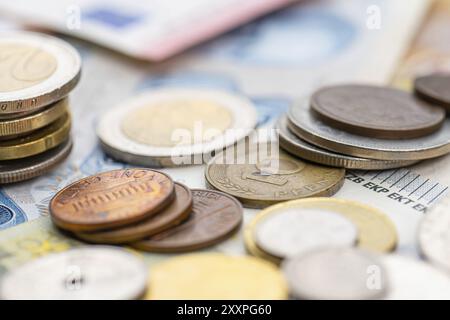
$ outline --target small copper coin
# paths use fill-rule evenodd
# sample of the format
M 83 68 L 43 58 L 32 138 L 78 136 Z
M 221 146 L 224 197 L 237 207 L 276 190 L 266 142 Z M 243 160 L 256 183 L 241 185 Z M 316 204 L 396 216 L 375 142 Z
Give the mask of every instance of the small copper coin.
M 445 119 L 445 111 L 440 107 L 431 105 L 419 99 L 407 92 L 393 88 L 362 85 L 339 85 L 318 90 L 311 98 L 311 107 L 321 120 L 334 127 L 354 134 L 385 139 L 404 139 L 415 138 L 428 135 L 438 130 Z
M 171 203 L 174 196 L 174 184 L 170 177 L 160 172 L 142 168 L 135 169 L 124 169 L 105 172 L 82 179 L 66 187 L 57 193 L 50 202 L 50 212 L 53 222 L 58 226 L 67 230 L 76 232 L 85 231 L 93 231 L 122 226 L 139 221 L 154 215 Z
M 450 73 L 445 74 L 443 73 L 436 73 L 420 77 L 415 80 L 414 87 L 415 92 L 417 96 L 432 103 L 438 104 L 443 107 L 448 111 L 450 111 Z
M 157 214 L 149 218 L 134 224 L 126 226 L 122 228 L 102 231 L 91 233 L 78 233 L 76 236 L 89 242 L 107 244 L 118 244 L 136 241 L 166 230 L 179 224 L 188 218 L 192 210 L 193 203 L 192 194 L 189 188 L 179 183 L 175 183 L 175 200 L 167 207 Z
M 240 227 L 243 216 L 243 209 L 240 203 L 234 198 L 221 192 L 201 189 L 192 189 L 193 199 L 193 209 L 189 219 L 177 226 L 157 234 L 138 242 L 132 243 L 131 246 L 138 249 L 151 252 L 184 252 L 211 246 L 229 237 Z

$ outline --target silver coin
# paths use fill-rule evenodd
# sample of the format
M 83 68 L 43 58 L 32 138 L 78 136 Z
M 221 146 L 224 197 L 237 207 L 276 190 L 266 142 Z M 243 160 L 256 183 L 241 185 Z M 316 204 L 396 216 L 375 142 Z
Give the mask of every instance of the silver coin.
M 269 215 L 258 223 L 255 227 L 254 235 L 256 243 L 263 251 L 278 258 L 283 259 L 302 254 L 317 248 L 326 247 L 351 247 L 356 243 L 358 236 L 358 231 L 355 225 L 351 221 L 336 213 L 320 209 L 314 209 L 314 208 L 298 210 L 288 208 Z
M 450 300 L 450 277 L 443 272 L 429 264 L 411 258 L 393 254 L 382 257 L 382 262 L 385 267 L 389 281 L 389 289 L 385 299 L 390 300 L 409 300 L 440 299 Z
M 42 257 L 27 263 L 11 271 L 4 276 L 0 285 L 0 298 L 19 300 L 25 299 L 29 300 L 40 299 L 45 300 L 52 299 L 100 299 L 104 300 L 117 299 L 135 299 L 144 294 L 147 283 L 147 269 L 142 261 L 126 250 L 107 246 L 89 246 L 75 249 Z
M 322 122 L 315 116 L 311 112 L 307 101 L 303 101 L 290 108 L 288 115 L 288 127 L 297 135 L 308 142 L 332 151 L 352 156 L 383 160 L 395 160 L 399 161 L 404 160 L 409 161 L 426 159 L 440 156 L 450 152 L 450 119 L 445 120 L 444 124 L 440 130 L 434 133 L 424 137 L 412 139 L 396 140 L 386 140 L 360 136 L 356 135 L 330 127 Z
M 419 229 L 419 243 L 421 251 L 428 260 L 436 265 L 445 269 L 450 273 L 450 210 L 449 212 L 450 204 L 450 197 L 447 197 L 442 200 L 430 210 L 426 214 L 422 220 Z
M 286 115 L 283 115 L 278 121 L 276 125 L 279 135 L 279 143 L 282 148 L 288 152 L 294 155 L 307 160 L 325 165 L 336 167 L 341 167 L 349 169 L 368 170 L 381 170 L 405 167 L 417 163 L 417 161 L 410 161 L 380 160 L 363 158 L 344 155 L 323 149 L 307 142 L 299 138 L 288 129 L 287 124 L 288 120 Z
M 316 250 L 300 256 L 286 260 L 283 264 L 282 268 L 290 286 L 291 293 L 295 298 L 304 299 L 372 299 L 383 297 L 387 289 L 387 281 L 384 268 L 375 256 L 360 250 L 348 248 L 327 248 L 329 249 Z M 370 278 L 372 275 L 380 276 L 374 281 Z

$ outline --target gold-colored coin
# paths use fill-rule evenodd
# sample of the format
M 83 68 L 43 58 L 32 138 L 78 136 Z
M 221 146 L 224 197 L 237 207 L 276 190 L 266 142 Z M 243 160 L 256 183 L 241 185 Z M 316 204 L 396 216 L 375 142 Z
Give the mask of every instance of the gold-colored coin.
M 69 135 L 71 124 L 70 115 L 67 113 L 49 125 L 33 132 L 28 136 L 10 140 L 0 141 L 0 160 L 7 160 L 23 158 L 41 153 L 53 148 L 66 141 Z
M 276 263 L 280 263 L 280 259 L 267 253 L 256 245 L 254 233 L 257 225 L 267 217 L 280 211 L 289 210 L 316 209 L 320 209 L 341 214 L 355 224 L 359 232 L 359 236 L 357 244 L 359 248 L 377 252 L 387 252 L 391 251 L 396 247 L 397 241 L 397 234 L 395 226 L 389 218 L 382 212 L 377 209 L 371 207 L 354 201 L 331 198 L 311 198 L 291 201 L 272 206 L 260 212 L 246 227 L 244 231 L 244 239 L 247 250 L 253 255 Z
M 216 253 L 205 253 L 179 256 L 161 263 L 152 268 L 146 299 L 153 299 L 157 300 L 166 299 L 212 299 L 216 300 L 241 299 L 286 299 L 288 295 L 288 286 L 282 274 L 275 265 L 263 260 L 254 257 L 232 256 Z

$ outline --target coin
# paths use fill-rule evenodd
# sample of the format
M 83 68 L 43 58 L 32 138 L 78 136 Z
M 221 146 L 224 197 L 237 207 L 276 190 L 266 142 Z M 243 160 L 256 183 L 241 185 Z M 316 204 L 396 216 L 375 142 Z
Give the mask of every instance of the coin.
M 288 281 L 291 294 L 297 298 L 302 299 L 319 299 L 324 300 L 347 299 L 374 299 L 382 297 L 387 292 L 387 279 L 385 270 L 380 261 L 374 256 L 364 251 L 350 248 L 328 248 L 317 250 L 294 258 L 288 259 L 282 266 L 283 271 Z M 369 279 L 371 272 L 375 272 L 380 276 L 379 283 L 370 284 Z
M 189 300 L 193 299 L 226 300 L 231 299 L 235 300 L 286 299 L 288 294 L 286 281 L 281 273 L 274 265 L 257 258 L 241 256 L 229 256 L 217 253 L 205 253 L 179 256 L 161 263 L 152 268 L 152 273 L 149 282 L 149 288 L 146 298 L 155 300 L 170 299 L 177 299 Z
M 191 192 L 189 188 L 179 183 L 175 183 L 175 199 L 171 204 L 156 215 L 132 225 L 126 226 L 122 228 L 102 231 L 91 233 L 78 233 L 77 236 L 82 239 L 87 241 L 96 243 L 117 244 L 130 242 L 139 240 L 171 228 L 178 225 L 189 217 L 192 210 L 193 201 Z
M 425 76 L 419 77 L 415 80 L 414 85 L 415 94 L 419 97 L 427 101 L 434 103 L 443 107 L 448 110 L 450 110 L 450 75 L 442 73 L 436 73 Z
M 144 94 L 127 102 L 105 114 L 101 119 L 97 129 L 97 134 L 106 153 L 119 160 L 139 165 L 156 166 L 170 166 L 192 164 L 202 164 L 204 155 L 231 145 L 248 135 L 256 125 L 257 119 L 256 109 L 251 102 L 244 98 L 219 91 L 192 89 L 160 89 Z
M 0 94 L 0 114 L 4 115 L 35 111 L 63 98 L 75 87 L 79 80 L 81 68 L 81 60 L 79 55 L 71 45 L 57 38 L 47 35 L 29 32 L 10 32 L 1 34 L 0 43 Z
M 274 256 L 279 259 L 283 259 L 305 253 L 313 249 L 323 247 L 350 247 L 356 244 L 358 234 L 358 230 L 352 222 L 343 216 L 334 212 L 321 209 L 309 208 L 302 209 L 294 208 L 288 208 L 284 210 L 273 211 L 260 218 L 258 214 L 258 222 L 254 227 L 254 237 L 257 246 L 268 254 Z
M 192 189 L 193 201 L 193 209 L 189 218 L 179 225 L 138 242 L 132 243 L 131 246 L 141 250 L 153 252 L 184 252 L 211 246 L 231 236 L 240 226 L 242 221 L 243 211 L 242 207 L 236 199 L 221 192 L 198 189 Z
M 71 121 L 71 116 L 66 112 L 64 115 L 52 123 L 40 129 L 33 132 L 25 137 L 21 137 L 10 140 L 6 140 L 0 141 L 0 160 L 8 160 L 25 158 L 36 155 L 56 147 L 68 139 L 70 133 Z
M 418 162 L 405 160 L 401 161 L 391 160 L 381 160 L 371 159 L 349 156 L 337 153 L 320 148 L 301 139 L 291 132 L 287 126 L 287 116 L 283 116 L 277 121 L 276 129 L 278 129 L 279 139 L 279 144 L 283 149 L 291 154 L 306 160 L 328 166 L 337 167 L 342 167 L 348 169 L 371 170 L 383 170 L 409 166 Z
M 97 300 L 135 299 L 141 297 L 145 292 L 148 272 L 143 262 L 133 254 L 122 249 L 104 246 L 82 247 L 59 253 L 47 255 L 27 263 L 11 271 L 5 275 L 0 286 L 0 298 L 14 300 L 56 300 L 76 300 L 99 299 Z
M 308 103 L 305 101 L 301 101 L 290 109 L 288 115 L 288 127 L 298 136 L 306 141 L 315 145 L 335 152 L 353 156 L 383 160 L 421 160 L 440 156 L 450 152 L 450 120 L 448 119 L 444 122 L 443 127 L 437 132 L 421 138 L 392 140 L 371 138 L 353 134 L 330 127 L 321 121 L 310 112 Z
M 154 215 L 171 203 L 174 196 L 174 184 L 169 176 L 160 172 L 143 168 L 127 169 L 114 170 L 93 175 L 70 184 L 57 193 L 50 202 L 50 212 L 53 222 L 58 226 L 64 229 L 76 232 L 85 231 L 94 231 L 131 224 Z
M 419 230 L 419 243 L 421 251 L 426 258 L 436 265 L 445 269 L 450 273 L 450 214 L 449 209 L 450 203 L 450 198 L 448 197 L 441 201 L 429 210 L 423 218 Z
M 0 161 L 0 184 L 12 183 L 27 180 L 39 176 L 48 172 L 67 158 L 72 148 L 72 142 L 70 138 L 58 146 L 43 153 L 37 155 L 22 159 L 19 161 L 13 160 Z
M 208 186 L 229 194 L 239 199 L 246 207 L 261 208 L 278 202 L 315 196 L 330 196 L 338 191 L 344 182 L 345 170 L 317 165 L 301 161 L 281 151 L 279 155 L 247 154 L 237 161 L 227 165 L 224 153 L 218 155 L 208 163 L 205 174 Z

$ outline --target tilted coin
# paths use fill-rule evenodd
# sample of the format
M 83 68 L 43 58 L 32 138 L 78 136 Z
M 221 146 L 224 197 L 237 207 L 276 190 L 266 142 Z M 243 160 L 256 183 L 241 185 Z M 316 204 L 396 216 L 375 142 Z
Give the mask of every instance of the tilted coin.
M 6 115 L 27 112 L 32 112 L 59 100 L 66 96 L 76 85 L 79 81 L 81 68 L 81 60 L 79 55 L 71 45 L 60 39 L 47 35 L 29 32 L 10 32 L 0 34 L 0 115 Z
M 154 215 L 170 204 L 174 196 L 174 183 L 170 177 L 160 172 L 143 168 L 127 169 L 114 170 L 93 175 L 70 184 L 57 193 L 50 202 L 50 212 L 53 222 L 58 226 L 64 229 L 76 232 L 85 231 L 94 231 L 131 224 Z
M 280 147 L 291 154 L 301 158 L 307 160 L 324 165 L 335 167 L 340 167 L 348 169 L 369 170 L 381 170 L 404 167 L 417 163 L 417 161 L 409 161 L 405 160 L 401 161 L 391 160 L 380 160 L 363 158 L 345 155 L 326 150 L 309 143 L 299 138 L 293 133 L 289 129 L 287 126 L 288 121 L 287 116 L 283 116 L 278 121 L 276 127 L 278 130 Z
M 365 299 L 374 299 L 383 297 L 388 288 L 388 278 L 385 270 L 380 261 L 373 255 L 360 250 L 348 248 L 325 248 L 327 249 L 316 250 L 300 256 L 286 260 L 282 267 L 285 275 L 288 281 L 291 293 L 294 297 L 302 299 L 356 299 L 360 300 Z M 372 273 L 377 273 L 372 276 L 377 277 L 372 283 L 369 281 Z
M 425 76 L 419 77 L 415 80 L 414 84 L 414 88 L 416 95 L 423 99 L 441 106 L 450 111 L 450 74 L 436 73 Z
M 445 118 L 445 112 L 442 108 L 423 102 L 408 92 L 393 88 L 364 85 L 338 85 L 319 89 L 311 96 L 311 108 L 319 117 L 324 122 L 336 128 L 357 134 L 373 138 L 392 139 L 407 139 L 421 137 L 434 132 L 440 128 Z
M 283 201 L 316 196 L 330 196 L 337 192 L 344 183 L 345 169 L 326 167 L 302 161 L 280 151 L 278 155 L 254 153 L 238 156 L 243 158 L 228 164 L 223 153 L 218 155 L 208 163 L 205 174 L 208 186 L 234 196 L 240 200 L 246 207 L 259 208 Z
M 0 184 L 12 183 L 27 180 L 45 174 L 67 158 L 72 148 L 72 141 L 70 138 L 58 146 L 43 153 L 22 159 L 20 161 L 12 160 L 0 161 Z
M 103 246 L 82 247 L 59 253 L 51 254 L 31 261 L 9 272 L 2 280 L 0 287 L 0 297 L 4 299 L 17 300 L 56 300 L 82 300 L 95 299 L 108 300 L 137 299 L 145 293 L 148 271 L 144 263 L 133 254 L 123 249 Z
M 221 192 L 198 189 L 192 189 L 193 201 L 193 209 L 189 218 L 179 225 L 140 241 L 131 244 L 131 246 L 141 250 L 153 252 L 183 252 L 211 246 L 231 236 L 241 225 L 243 214 L 243 209 L 239 202 L 235 199 Z
M 149 288 L 146 298 L 155 300 L 168 299 L 190 299 L 226 300 L 231 299 L 236 300 L 249 299 L 253 300 L 260 299 L 286 299 L 288 296 L 287 283 L 280 271 L 273 265 L 265 261 L 253 257 L 237 256 L 229 256 L 217 253 L 206 253 L 204 254 L 193 254 L 176 257 L 161 263 L 152 268 L 149 283 Z
M 156 215 L 132 225 L 130 225 L 117 229 L 108 230 L 91 233 L 78 233 L 77 236 L 82 239 L 91 242 L 97 243 L 114 244 L 125 243 L 139 240 L 158 233 L 176 226 L 178 225 L 188 218 L 192 210 L 193 203 L 192 194 L 189 188 L 179 183 L 175 183 L 175 198 L 171 204 Z
M 97 128 L 97 132 L 103 148 L 111 157 L 124 161 L 140 165 L 159 166 L 171 166 L 203 163 L 202 155 L 207 154 L 233 144 L 248 135 L 256 125 L 257 119 L 256 109 L 251 102 L 244 98 L 220 91 L 193 89 L 162 89 L 143 94 L 127 102 L 105 114 L 101 119 Z M 199 156 L 199 159 L 193 159 L 192 156 Z
M 70 133 L 71 123 L 71 116 L 66 112 L 64 115 L 52 123 L 44 127 L 33 132 L 26 136 L 13 139 L 0 141 L 0 160 L 8 160 L 25 158 L 36 155 L 56 147 L 68 139 Z
M 290 108 L 288 115 L 289 115 L 288 127 L 299 137 L 317 146 L 343 154 L 360 157 L 383 160 L 421 160 L 440 156 L 450 152 L 450 120 L 447 119 L 440 130 L 425 137 L 410 139 L 389 140 L 385 139 L 379 139 L 352 134 L 332 127 L 327 125 L 311 113 L 307 101 L 302 101 Z

